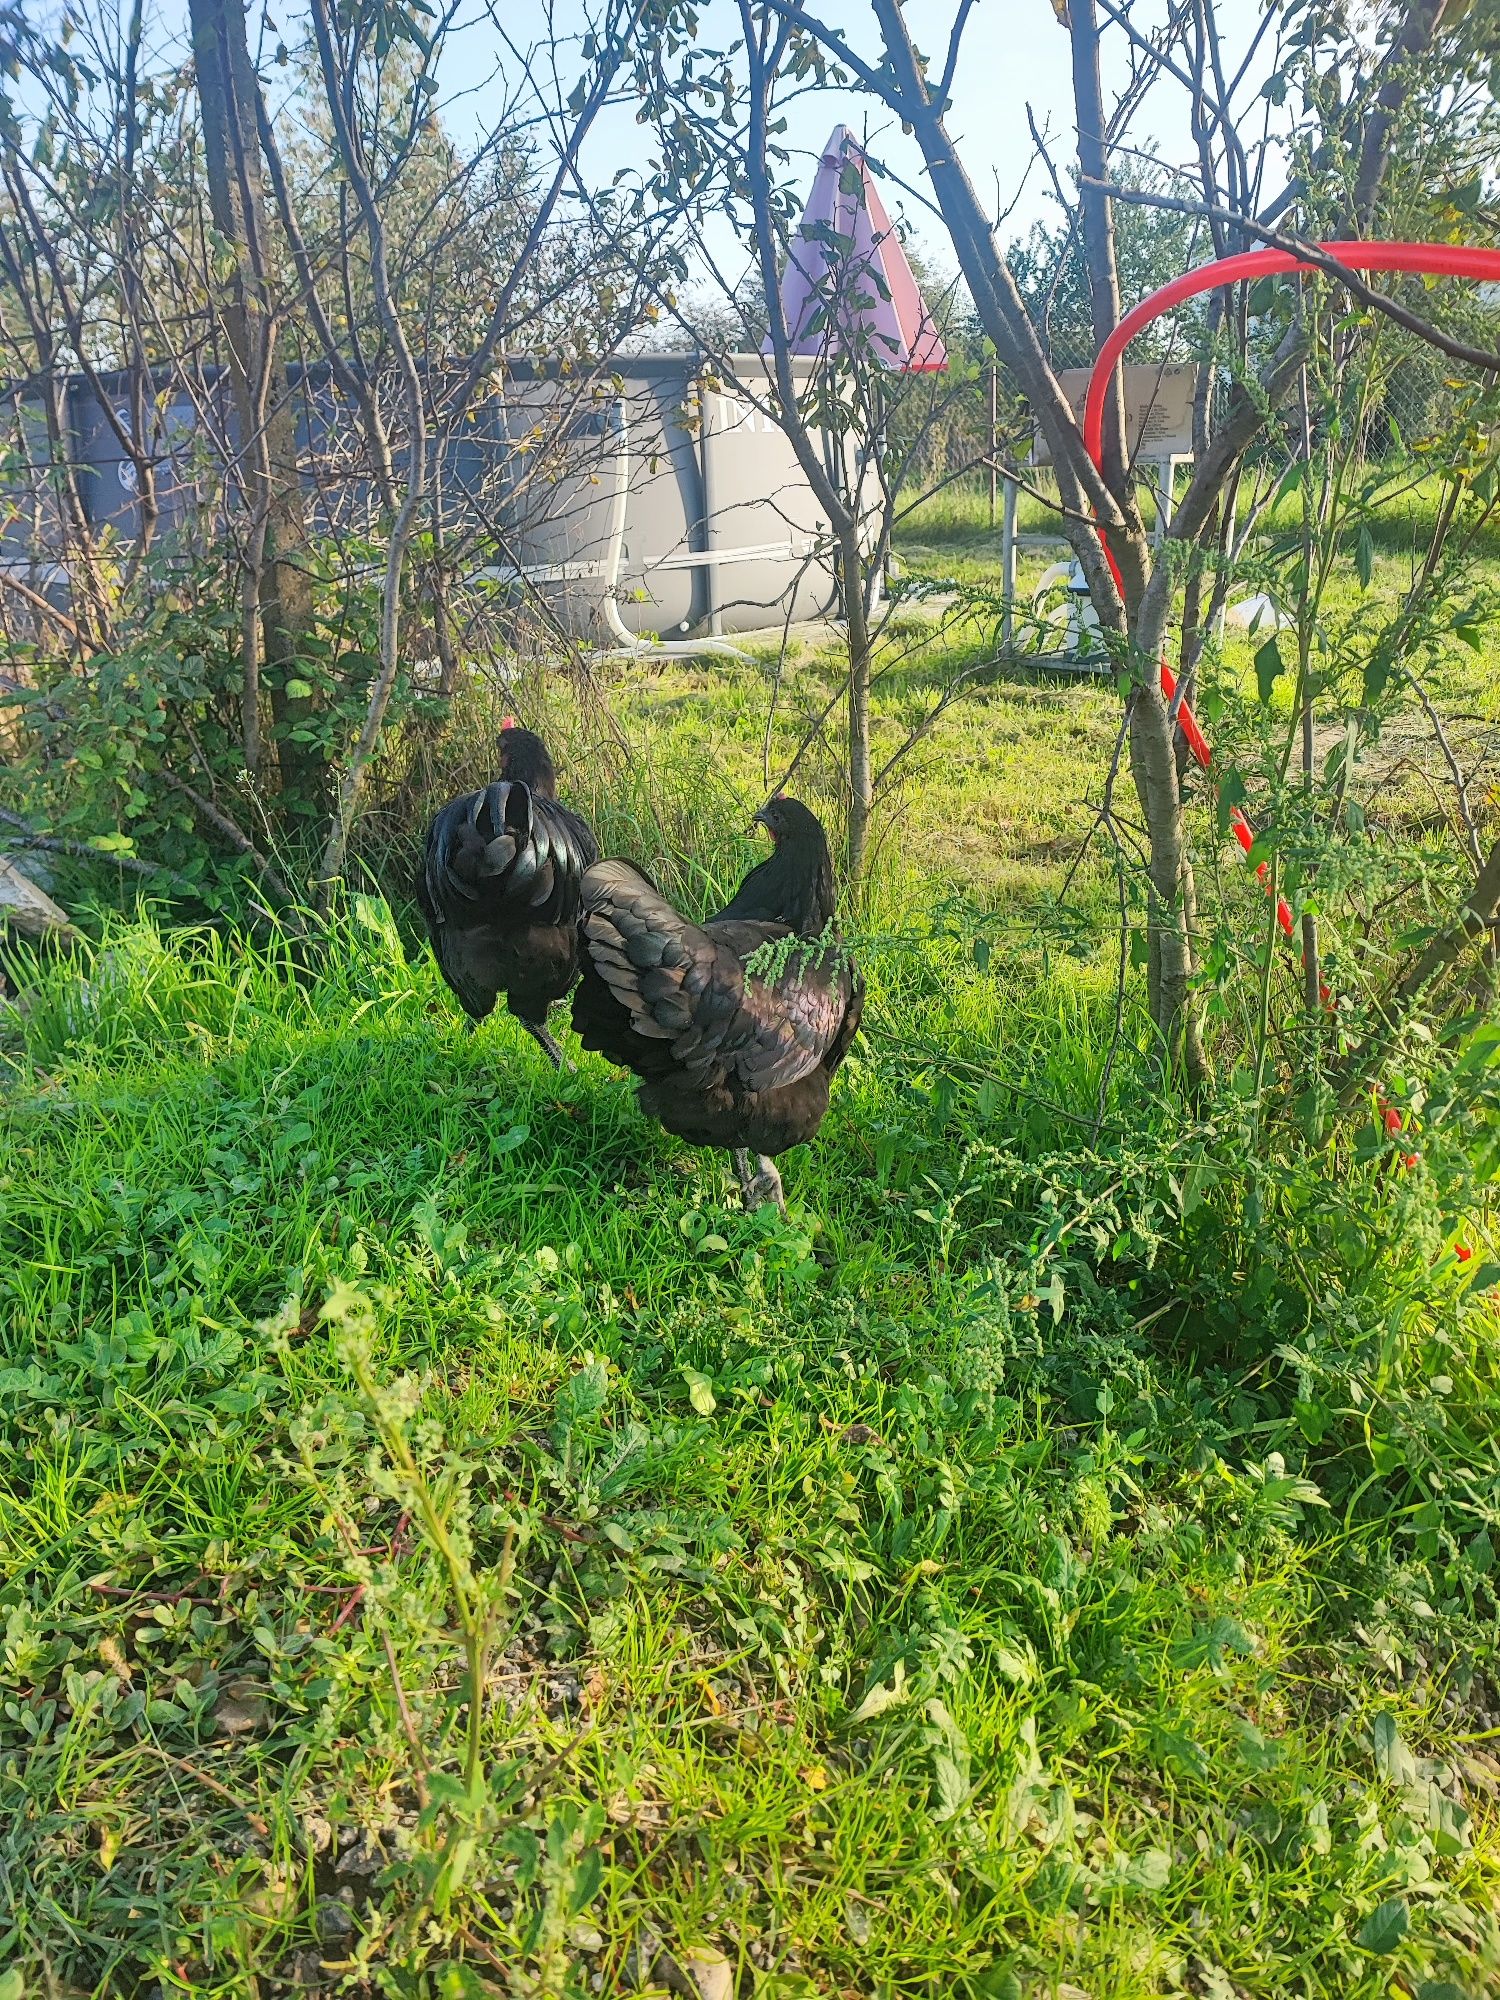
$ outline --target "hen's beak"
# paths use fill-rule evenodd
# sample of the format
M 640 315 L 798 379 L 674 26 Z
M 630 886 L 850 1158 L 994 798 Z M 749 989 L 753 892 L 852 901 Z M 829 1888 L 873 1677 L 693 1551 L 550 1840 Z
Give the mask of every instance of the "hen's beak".
M 749 831 L 753 832 L 756 827 L 762 827 L 770 834 L 774 842 L 774 833 L 766 809 L 761 809 L 753 817 Z

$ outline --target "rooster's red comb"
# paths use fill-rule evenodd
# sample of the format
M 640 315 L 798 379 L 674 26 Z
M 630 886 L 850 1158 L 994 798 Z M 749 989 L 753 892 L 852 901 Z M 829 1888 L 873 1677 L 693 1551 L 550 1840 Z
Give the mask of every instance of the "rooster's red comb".
M 514 715 L 507 714 L 503 717 L 500 725 L 502 732 L 520 728 L 520 723 Z

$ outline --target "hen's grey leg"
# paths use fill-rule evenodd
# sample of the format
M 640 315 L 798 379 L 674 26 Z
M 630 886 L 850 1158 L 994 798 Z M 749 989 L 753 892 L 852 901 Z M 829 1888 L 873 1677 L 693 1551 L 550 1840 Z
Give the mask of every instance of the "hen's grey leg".
M 759 1171 L 752 1176 L 750 1169 L 750 1154 L 746 1151 L 737 1151 L 734 1156 L 744 1204 L 751 1213 L 765 1201 L 772 1201 L 784 1217 L 786 1212 L 783 1189 L 779 1173 L 772 1160 L 765 1156 L 758 1156 Z
M 569 1059 L 545 1025 L 523 1020 L 521 1024 L 538 1043 L 557 1070 L 576 1074 L 576 1067 Z
M 766 1200 L 772 1201 L 784 1219 L 787 1215 L 783 1186 L 779 1171 L 770 1157 L 762 1155 L 757 1158 L 760 1170 L 752 1184 L 752 1191 L 757 1205 Z

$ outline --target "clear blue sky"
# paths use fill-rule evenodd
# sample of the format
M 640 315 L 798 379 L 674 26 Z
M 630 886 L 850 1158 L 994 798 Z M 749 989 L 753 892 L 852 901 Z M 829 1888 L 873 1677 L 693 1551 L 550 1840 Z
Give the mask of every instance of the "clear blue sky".
M 1072 155 L 1070 43 L 1048 0 L 976 0 L 965 31 L 949 123 L 959 151 L 985 201 L 1004 209 L 1021 193 L 1015 220 L 1023 226 L 1053 206 L 1025 118 L 1028 103 L 1063 165 Z M 867 95 L 852 90 L 815 94 L 792 107 L 786 145 L 806 154 L 806 177 L 828 133 L 841 119 L 861 131 L 867 121 L 873 148 L 913 184 L 926 188 L 916 147 Z M 491 29 L 478 23 L 457 38 L 443 80 L 451 126 L 464 131 L 484 122 L 484 91 L 467 94 L 498 45 Z M 1191 156 L 1185 93 L 1169 79 L 1132 119 L 1132 141 L 1177 160 Z M 593 149 L 595 170 L 637 165 L 647 145 L 628 111 L 601 123 Z M 873 56 L 878 48 L 873 12 L 863 0 L 814 0 L 814 13 L 846 35 L 858 53 Z M 952 16 L 950 0 L 907 0 L 906 21 L 923 52 L 938 65 L 946 49 Z M 1264 9 L 1261 0 L 1220 0 L 1228 66 L 1234 69 Z M 706 0 L 700 18 L 701 44 L 719 49 L 738 35 L 738 11 L 725 0 Z M 555 26 L 561 34 L 581 31 L 588 11 L 583 0 L 559 0 Z M 1122 85 L 1126 71 L 1120 33 L 1106 35 L 1106 86 Z M 1264 72 L 1261 61 L 1241 97 L 1246 139 L 1258 132 L 1256 85 Z M 1166 14 L 1166 0 L 1138 0 L 1133 19 L 1146 31 Z M 495 0 L 506 9 L 511 35 L 523 39 L 527 0 Z M 926 234 L 917 211 L 907 204 L 919 233 Z
M 961 156 L 984 201 L 997 213 L 1015 204 L 1011 225 L 1018 230 L 1057 210 L 1026 121 L 1028 104 L 1064 170 L 1073 153 L 1069 37 L 1054 15 L 1052 0 L 977 0 L 966 24 L 949 123 Z M 812 94 L 792 106 L 784 142 L 802 161 L 809 184 L 817 154 L 838 121 L 868 132 L 873 152 L 922 193 L 929 192 L 916 147 L 871 98 L 851 90 Z M 476 21 L 457 38 L 442 77 L 445 115 L 455 132 L 471 133 L 484 125 L 492 92 L 478 86 L 500 45 L 492 27 Z M 1175 161 L 1191 157 L 1187 99 L 1181 87 L 1169 79 L 1136 112 L 1130 128 L 1131 143 Z M 593 136 L 589 164 L 600 175 L 640 165 L 651 143 L 624 109 L 603 118 Z M 814 12 L 846 36 L 856 52 L 874 57 L 879 46 L 868 0 L 814 0 Z M 938 66 L 947 48 L 953 0 L 906 0 L 906 20 L 924 53 Z M 1264 11 L 1261 0 L 1220 0 L 1228 67 L 1233 71 Z M 728 0 L 706 0 L 701 9 L 700 44 L 722 48 L 738 36 L 738 11 Z M 587 0 L 558 0 L 554 19 L 562 68 L 578 59 L 570 39 L 586 26 Z M 1246 140 L 1258 137 L 1263 107 L 1255 92 L 1274 38 L 1270 36 L 1238 101 Z M 540 32 L 542 15 L 537 0 L 496 0 L 516 41 L 524 40 L 532 11 Z M 918 237 L 942 258 L 942 226 L 908 197 L 903 204 Z M 1107 87 L 1112 94 L 1127 78 L 1123 37 L 1107 32 Z M 1136 0 L 1134 22 L 1147 32 L 1166 14 L 1166 0 Z
M 1055 18 L 1052 0 L 975 0 L 966 27 L 949 125 L 974 183 L 994 213 L 1014 207 L 1007 230 L 1018 232 L 1057 210 L 1026 122 L 1028 105 L 1064 170 L 1073 153 L 1068 35 Z M 461 144 L 491 128 L 506 94 L 496 70 L 510 63 L 496 19 L 519 46 L 538 45 L 549 29 L 544 0 L 472 0 L 439 69 L 440 106 L 445 122 Z M 786 138 L 805 186 L 810 184 L 817 156 L 835 123 L 867 131 L 874 154 L 924 194 L 928 192 L 918 151 L 871 98 L 853 90 L 812 94 L 791 106 Z M 1185 93 L 1169 79 L 1133 114 L 1130 142 L 1171 161 L 1188 161 L 1191 145 Z M 642 164 L 653 143 L 623 106 L 599 119 L 585 157 L 585 170 L 596 182 Z M 551 57 L 565 92 L 580 68 L 579 41 L 595 9 L 590 0 L 553 0 Z M 267 55 L 281 38 L 295 48 L 308 37 L 302 0 L 267 0 L 263 26 L 258 3 L 251 11 L 252 44 L 258 32 Z M 938 65 L 946 50 L 955 0 L 906 0 L 906 19 L 923 51 Z M 878 48 L 873 14 L 866 0 L 814 0 L 814 11 L 872 59 Z M 1263 0 L 1219 0 L 1228 67 L 1233 71 L 1264 11 Z M 940 222 L 888 185 L 888 206 L 904 208 L 918 240 L 941 265 L 950 265 Z M 699 41 L 706 47 L 724 47 L 738 35 L 738 13 L 731 0 L 702 0 Z M 1242 135 L 1254 144 L 1265 108 L 1255 94 L 1272 45 L 1269 37 L 1239 98 Z M 1111 96 L 1127 76 L 1123 36 L 1106 29 L 1106 83 Z M 186 0 L 158 0 L 158 35 L 166 41 L 185 34 Z M 1136 0 L 1132 19 L 1146 33 L 1165 17 L 1168 0 Z M 728 257 L 729 230 L 711 232 L 715 252 Z

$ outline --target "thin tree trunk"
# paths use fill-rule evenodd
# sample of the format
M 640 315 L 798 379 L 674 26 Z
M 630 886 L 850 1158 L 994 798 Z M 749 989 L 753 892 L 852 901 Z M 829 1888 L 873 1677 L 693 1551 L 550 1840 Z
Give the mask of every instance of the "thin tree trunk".
M 317 804 L 325 797 L 326 773 L 318 750 L 293 738 L 312 715 L 311 699 L 288 694 L 313 620 L 310 547 L 299 476 L 295 408 L 289 396 L 266 279 L 264 196 L 256 117 L 258 89 L 250 59 L 242 0 L 189 0 L 210 203 L 215 227 L 236 254 L 221 309 L 229 349 L 248 522 L 245 559 L 259 570 L 245 603 L 258 607 L 262 657 L 269 689 L 283 789 L 301 802 Z M 247 642 L 243 694 L 246 764 L 259 754 L 259 669 Z
M 849 800 L 847 838 L 847 878 L 853 888 L 862 882 L 868 854 L 873 803 L 873 787 L 870 738 L 871 637 L 862 582 L 858 522 L 840 532 L 838 557 L 847 627 L 847 648 L 849 669 L 848 718 Z
M 1431 46 L 1439 21 L 1446 9 L 1447 0 L 1412 0 L 1382 64 L 1383 77 L 1374 107 L 1367 118 L 1361 140 L 1352 206 L 1354 233 L 1365 234 L 1373 219 L 1387 164 L 1391 134 L 1407 93 L 1413 67 Z
M 353 822 L 398 674 L 400 601 L 407 554 L 426 492 L 428 443 L 423 385 L 390 284 L 384 219 L 365 166 L 346 100 L 347 79 L 340 71 L 327 0 L 312 0 L 312 21 L 340 158 L 361 213 L 369 246 L 375 300 L 382 327 L 395 352 L 407 397 L 408 466 L 404 497 L 389 536 L 382 594 L 379 672 L 371 692 L 362 730 L 340 780 L 334 812 L 318 873 L 317 904 L 321 913 L 343 874 Z
M 1303 597 L 1298 609 L 1298 691 L 1300 712 L 1301 787 L 1310 828 L 1314 782 L 1315 755 L 1312 650 L 1314 606 L 1308 599 L 1312 586 L 1316 526 L 1311 482 L 1313 441 L 1307 370 L 1305 362 L 1300 372 L 1301 447 L 1308 474 L 1302 484 L 1302 541 Z M 1316 1028 L 1320 1010 L 1321 980 L 1317 919 L 1312 909 L 1304 909 L 1301 919 L 1305 1006 L 1311 1030 Z
M 857 891 L 868 853 L 873 801 L 870 731 L 871 640 L 860 540 L 859 495 L 845 492 L 842 434 L 836 441 L 840 469 L 830 471 L 800 410 L 791 357 L 791 337 L 782 306 L 768 167 L 768 65 L 747 0 L 740 7 L 750 66 L 749 142 L 747 156 L 752 203 L 756 219 L 761 281 L 767 310 L 772 372 L 779 402 L 781 427 L 834 535 L 836 583 L 845 620 L 848 679 L 849 794 L 847 804 L 847 875 L 851 890 Z
M 1081 238 L 1088 280 L 1095 345 L 1101 347 L 1121 318 L 1111 199 L 1098 184 L 1109 178 L 1097 15 L 1094 0 L 1071 0 L 1069 11 L 1073 85 L 1080 173 Z M 1106 401 L 1103 441 L 1104 475 L 1117 498 L 1124 498 L 1127 490 L 1127 443 L 1124 433 L 1123 367 L 1115 368 Z
M 1193 930 L 1196 919 L 1196 892 L 1185 835 L 1171 719 L 1158 674 L 1139 684 L 1130 712 L 1131 768 L 1148 835 L 1148 999 L 1161 1042 L 1163 1061 L 1169 1069 L 1180 1066 L 1190 1084 L 1200 1083 L 1207 1072 L 1191 992 L 1194 965 Z

